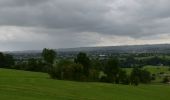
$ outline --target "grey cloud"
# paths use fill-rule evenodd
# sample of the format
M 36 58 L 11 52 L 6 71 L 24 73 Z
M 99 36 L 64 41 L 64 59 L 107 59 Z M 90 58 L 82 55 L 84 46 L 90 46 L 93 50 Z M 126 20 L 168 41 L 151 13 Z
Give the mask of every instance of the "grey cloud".
M 102 35 L 108 35 L 112 36 L 112 35 L 125 37 L 129 37 L 137 39 L 138 38 L 151 37 L 155 35 L 164 34 L 170 34 L 170 14 L 169 10 L 170 0 L 0 0 L 0 27 L 5 26 L 15 26 L 20 28 L 24 27 L 30 29 L 22 33 L 26 34 L 30 32 L 36 34 L 48 34 L 50 38 L 51 42 L 46 44 L 47 46 L 51 43 L 61 42 L 66 45 L 70 41 L 76 45 L 76 46 L 80 46 L 93 44 L 94 45 L 98 43 L 97 39 L 93 35 L 93 39 L 88 39 L 86 36 L 87 41 L 83 41 L 82 37 L 84 36 L 83 32 L 84 33 L 94 34 L 95 33 Z M 69 35 L 73 36 L 72 39 Z M 60 36 L 62 38 L 56 38 Z M 56 45 L 60 45 L 59 43 Z
M 157 30 L 148 35 L 156 34 L 162 31 L 165 32 L 161 28 L 156 28 L 163 24 L 164 26 L 164 23 L 155 24 L 155 21 L 164 19 L 170 17 L 169 6 L 170 2 L 167 0 L 126 0 L 122 1 L 119 6 L 115 3 L 120 0 L 112 0 L 114 1 L 106 0 L 88 0 L 90 1 L 84 0 L 47 0 L 49 1 L 43 0 L 1 0 L 0 4 L 4 6 L 1 7 L 0 14 L 1 12 L 0 19 L 0 24 L 3 25 L 24 26 L 29 27 L 39 27 L 57 29 L 63 29 L 75 32 L 97 32 L 103 34 L 127 35 L 134 37 L 139 37 L 144 34 L 149 33 L 145 30 L 151 30 L 147 28 L 149 28 Z M 168 34 L 170 30 L 165 29 Z M 131 3 L 127 2 L 131 1 Z M 8 7 L 4 7 L 6 5 Z M 10 5 L 16 5 L 15 6 Z

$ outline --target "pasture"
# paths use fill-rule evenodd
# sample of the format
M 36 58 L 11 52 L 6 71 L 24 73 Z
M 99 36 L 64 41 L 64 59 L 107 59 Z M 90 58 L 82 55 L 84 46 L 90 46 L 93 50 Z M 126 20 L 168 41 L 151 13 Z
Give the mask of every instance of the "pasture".
M 140 85 L 136 87 L 134 86 L 124 85 L 120 85 L 101 83 L 76 82 L 66 81 L 54 80 L 49 78 L 48 74 L 34 72 L 22 71 L 6 69 L 0 69 L 0 100 L 166 100 L 170 97 L 169 92 L 170 94 L 170 86 L 168 85 Z

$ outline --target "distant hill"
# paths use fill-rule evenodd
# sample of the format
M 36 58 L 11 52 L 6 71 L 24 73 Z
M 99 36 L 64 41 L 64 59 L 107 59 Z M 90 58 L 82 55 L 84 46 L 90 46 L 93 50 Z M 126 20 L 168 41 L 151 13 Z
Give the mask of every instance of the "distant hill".
M 60 49 L 56 49 L 56 51 L 61 52 L 100 52 L 115 53 L 170 53 L 170 44 L 155 44 L 153 45 L 134 45 L 118 46 L 112 46 L 96 47 L 86 47 L 74 48 Z
M 77 53 L 81 52 L 85 52 L 91 55 L 98 55 L 103 54 L 108 55 L 116 53 L 170 53 L 170 44 L 155 44 L 153 45 L 134 45 L 118 46 L 111 46 L 95 47 L 86 47 L 72 48 L 56 49 L 54 50 L 57 52 L 58 56 L 63 57 L 74 57 Z M 25 51 L 20 51 L 4 52 L 7 53 L 12 54 L 14 57 L 20 59 L 25 58 L 23 59 L 32 58 L 40 58 L 41 56 L 41 54 L 42 50 L 29 50 Z

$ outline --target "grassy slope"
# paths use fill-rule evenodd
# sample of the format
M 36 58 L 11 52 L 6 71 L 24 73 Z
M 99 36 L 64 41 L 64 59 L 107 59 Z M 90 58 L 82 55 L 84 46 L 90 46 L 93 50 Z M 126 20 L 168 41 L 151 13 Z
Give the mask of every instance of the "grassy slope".
M 118 85 L 99 83 L 83 83 L 79 82 L 61 81 L 49 79 L 48 75 L 46 74 L 41 73 L 37 73 L 22 71 L 10 70 L 4 69 L 0 69 L 0 100 L 166 100 L 170 97 L 169 92 L 170 94 L 170 86 L 166 85 L 141 85 L 138 87 L 122 85 Z

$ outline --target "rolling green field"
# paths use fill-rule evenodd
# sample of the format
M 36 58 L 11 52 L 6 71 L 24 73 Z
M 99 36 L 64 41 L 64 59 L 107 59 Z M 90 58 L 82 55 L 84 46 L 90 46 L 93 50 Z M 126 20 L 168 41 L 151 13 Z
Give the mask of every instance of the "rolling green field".
M 0 100 L 168 100 L 170 97 L 170 85 L 139 85 L 138 87 L 125 85 L 117 85 L 101 83 L 87 83 L 64 81 L 54 80 L 50 79 L 48 75 L 43 73 L 38 73 L 23 71 L 12 70 L 6 69 L 0 69 Z

